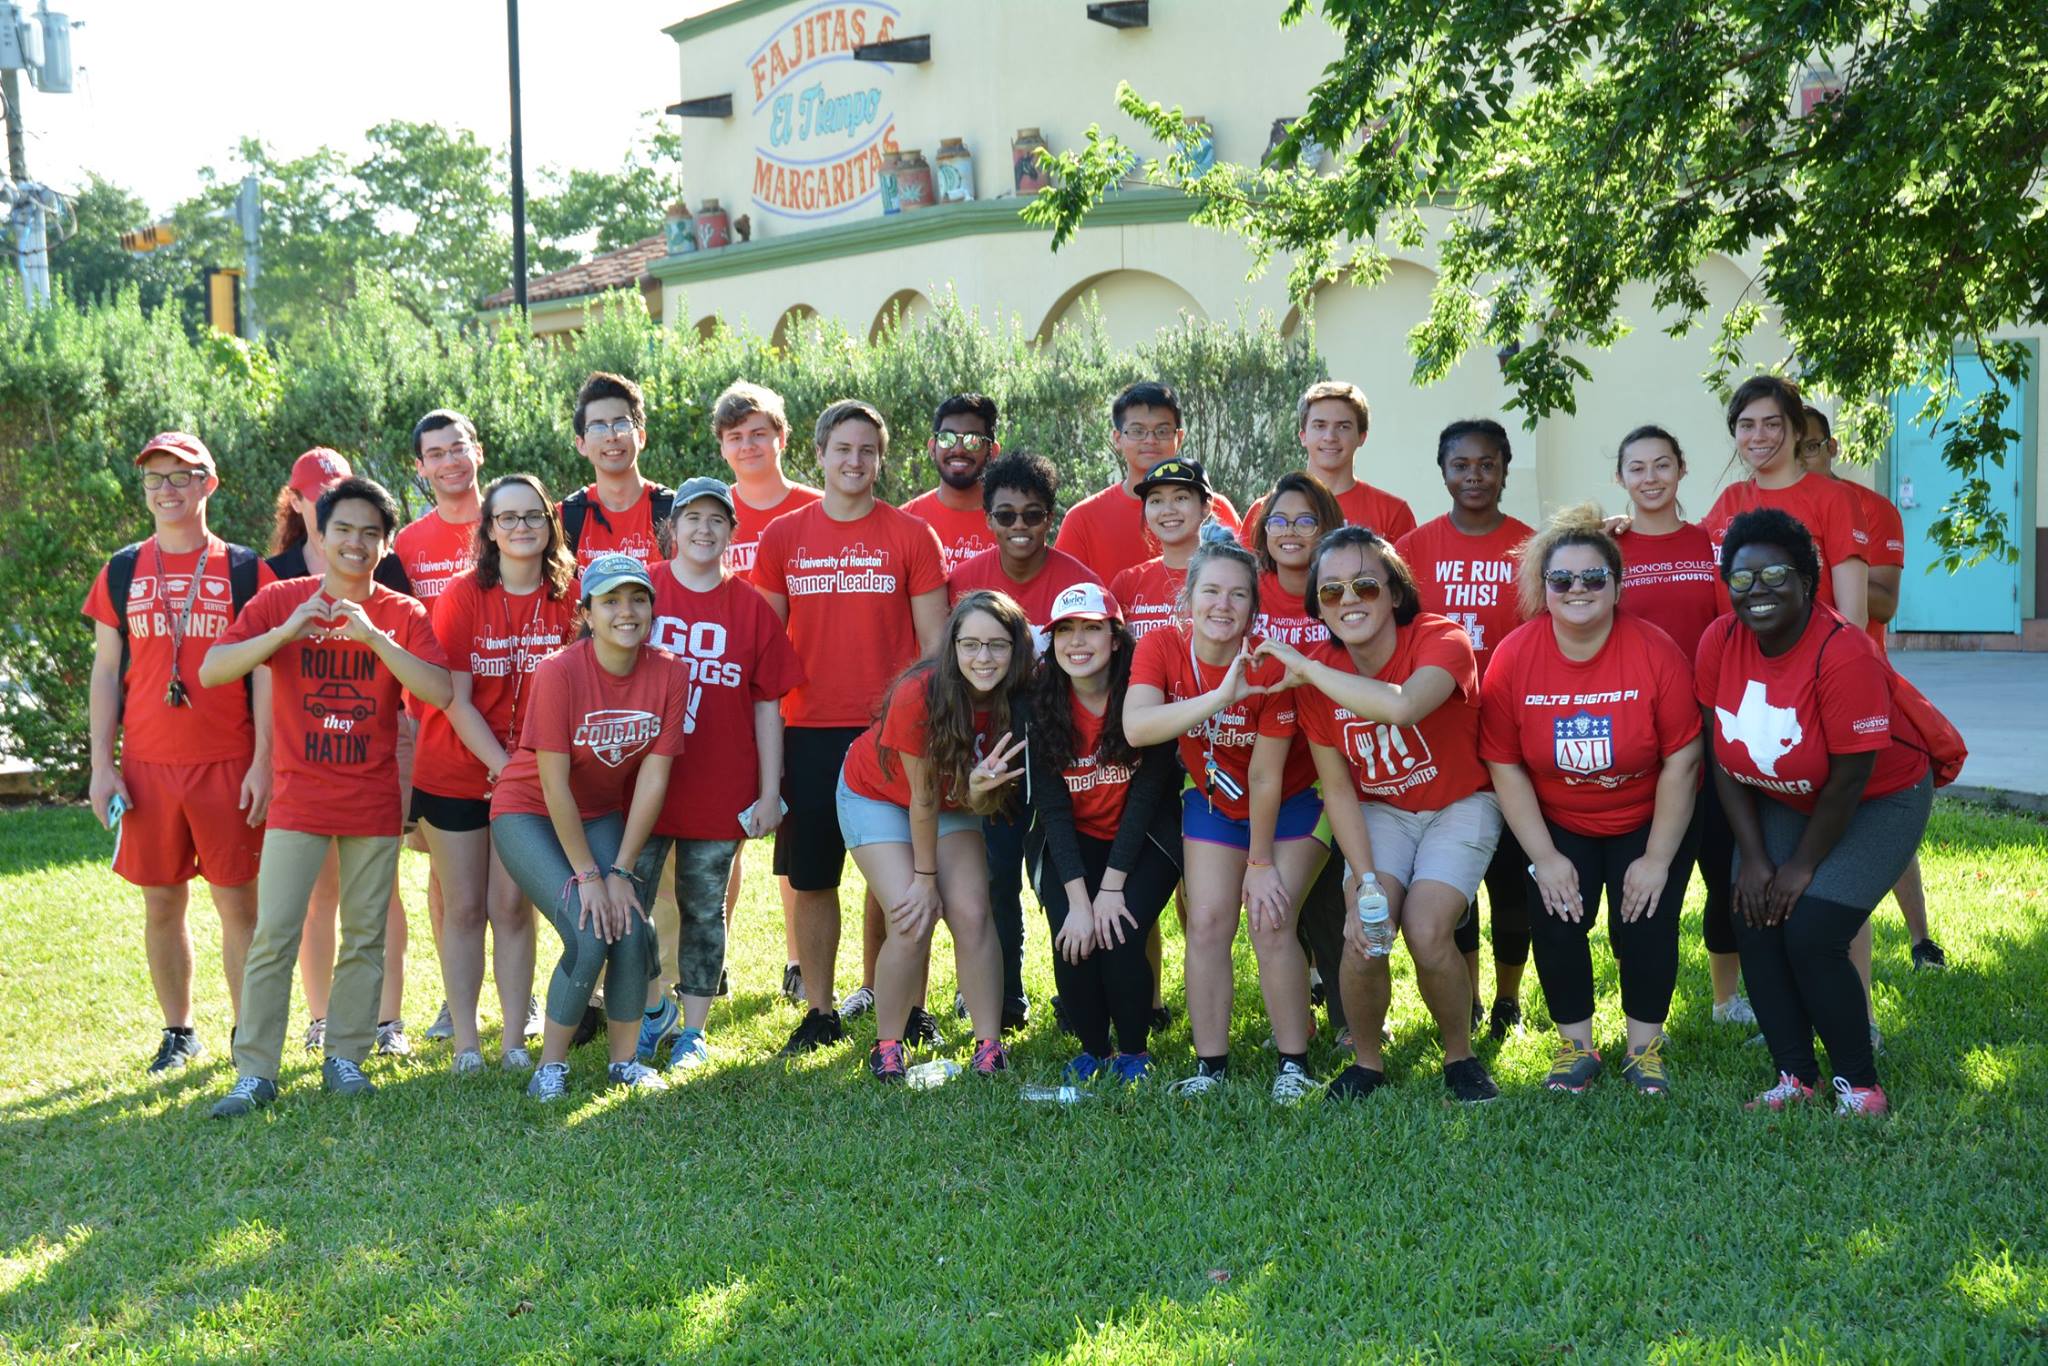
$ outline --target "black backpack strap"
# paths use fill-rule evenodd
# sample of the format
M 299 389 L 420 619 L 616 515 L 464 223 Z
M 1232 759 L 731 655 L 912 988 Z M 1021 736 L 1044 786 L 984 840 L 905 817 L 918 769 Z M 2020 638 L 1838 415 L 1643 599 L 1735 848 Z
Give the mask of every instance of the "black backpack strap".
M 651 517 L 658 553 L 666 559 L 674 554 L 670 541 L 670 520 L 677 491 L 657 483 L 648 488 L 651 505 Z
M 111 557 L 106 568 L 108 597 L 116 619 L 115 628 L 120 635 L 121 653 L 118 669 L 114 721 L 118 726 L 125 708 L 125 683 L 130 661 L 130 642 L 126 608 L 141 544 L 137 542 L 122 548 Z
M 579 490 L 563 500 L 560 510 L 565 542 L 572 555 L 580 551 L 580 538 L 585 519 L 590 509 L 590 503 L 585 490 Z M 601 524 L 609 527 L 600 510 L 599 515 Z
M 238 616 L 258 590 L 262 558 L 255 550 L 230 543 L 227 548 L 233 612 Z

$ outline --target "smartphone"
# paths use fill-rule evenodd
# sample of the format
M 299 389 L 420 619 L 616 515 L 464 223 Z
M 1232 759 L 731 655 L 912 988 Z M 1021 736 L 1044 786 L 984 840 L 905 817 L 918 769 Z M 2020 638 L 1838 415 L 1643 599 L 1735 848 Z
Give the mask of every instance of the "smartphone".
M 108 802 L 107 815 L 107 826 L 115 835 L 114 857 L 117 861 L 120 848 L 122 817 L 129 808 L 129 804 L 120 793 L 114 793 Z

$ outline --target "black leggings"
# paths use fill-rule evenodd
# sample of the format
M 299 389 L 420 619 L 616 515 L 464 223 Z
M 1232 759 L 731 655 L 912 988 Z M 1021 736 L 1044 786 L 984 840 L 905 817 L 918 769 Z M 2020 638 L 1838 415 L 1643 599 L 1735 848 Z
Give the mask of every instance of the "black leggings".
M 1180 880 L 1180 869 L 1149 840 L 1124 885 L 1126 905 L 1138 923 L 1126 928 L 1123 942 L 1108 949 L 1096 949 L 1078 963 L 1069 964 L 1054 945 L 1053 968 L 1061 1004 L 1084 1048 L 1097 1057 L 1110 1056 L 1112 1023 L 1122 1052 L 1146 1052 L 1154 988 L 1152 969 L 1145 955 L 1146 939 Z M 1053 936 L 1057 936 L 1068 914 L 1068 896 L 1048 857 L 1041 857 L 1035 886 Z M 1101 886 L 1112 844 L 1075 832 L 1084 866 L 1085 884 L 1091 899 Z
M 1734 926 L 1752 1006 L 1779 1071 L 1792 1074 L 1811 1087 L 1821 1077 L 1812 1041 L 1816 1030 L 1827 1049 L 1833 1071 L 1857 1088 L 1878 1083 L 1869 1036 L 1868 1007 L 1861 980 L 1849 956 L 1850 944 L 1872 911 L 1803 895 L 1782 924 L 1757 929 L 1738 918 Z
M 1494 961 L 1498 964 L 1521 966 L 1529 960 L 1531 943 L 1530 910 L 1541 905 L 1540 899 L 1529 891 L 1526 870 L 1528 860 L 1511 830 L 1503 822 L 1498 843 L 1483 879 L 1492 916 Z M 1454 932 L 1454 943 L 1461 954 L 1477 953 L 1480 943 L 1478 903 L 1476 896 L 1467 915 Z
M 1703 939 L 1709 954 L 1737 953 L 1738 947 L 1734 926 L 1732 889 L 1735 842 L 1711 770 L 1706 774 L 1695 813 L 1694 824 L 1698 834 L 1696 862 L 1705 888 Z M 1681 866 L 1674 862 L 1674 874 Z
M 1524 870 L 1527 898 L 1536 911 L 1531 926 L 1536 969 L 1553 1021 L 1569 1025 L 1592 1018 L 1595 991 L 1588 938 L 1606 890 L 1608 939 L 1619 967 L 1623 1010 L 1630 1019 L 1656 1024 L 1667 1018 L 1677 976 L 1680 914 L 1694 852 L 1694 832 L 1689 828 L 1672 860 L 1671 871 L 1655 907 L 1629 923 L 1619 915 L 1626 869 L 1646 851 L 1651 825 L 1648 820 L 1631 832 L 1601 837 L 1583 836 L 1546 821 L 1553 844 L 1576 868 L 1584 916 L 1574 924 L 1545 911 L 1533 877 Z
M 1304 900 L 1297 921 L 1297 938 L 1325 984 L 1327 1012 L 1333 1034 L 1341 1035 L 1346 1026 L 1340 992 L 1336 989 L 1342 958 L 1345 923 L 1350 910 L 1344 892 L 1345 863 L 1340 855 L 1326 860 Z

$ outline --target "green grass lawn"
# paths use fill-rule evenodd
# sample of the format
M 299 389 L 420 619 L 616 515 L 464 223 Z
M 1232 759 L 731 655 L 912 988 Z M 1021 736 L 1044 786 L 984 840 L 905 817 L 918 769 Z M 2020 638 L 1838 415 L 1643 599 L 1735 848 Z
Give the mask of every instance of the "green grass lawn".
M 1896 909 L 1878 915 L 1877 1003 L 1893 1118 L 1837 1122 L 1825 1108 L 1769 1119 L 1739 1108 L 1766 1080 L 1767 1058 L 1712 1022 L 1694 886 L 1670 1052 L 1678 1091 L 1666 1104 L 1639 1100 L 1612 1072 L 1582 1099 L 1542 1093 L 1548 1028 L 1531 972 L 1531 1033 L 1483 1050 L 1506 1094 L 1478 1111 L 1445 1107 L 1431 1027 L 1399 956 L 1392 1089 L 1361 1106 L 1275 1109 L 1248 946 L 1240 944 L 1234 1087 L 1192 1107 L 1153 1088 L 1077 1107 L 1032 1106 L 1009 1080 L 917 1092 L 872 1085 L 862 1065 L 871 1025 L 848 1048 L 788 1066 L 771 1056 L 796 1018 L 778 996 L 782 933 L 764 858 L 756 858 L 732 966 L 737 995 L 712 1015 L 715 1066 L 659 1097 L 605 1094 L 597 1049 L 578 1052 L 569 1102 L 543 1110 L 522 1096 L 523 1076 L 450 1077 L 445 1043 L 370 1068 L 380 1093 L 363 1104 L 323 1099 L 314 1058 L 292 1050 L 276 1107 L 232 1126 L 205 1116 L 230 1079 L 214 920 L 194 897 L 205 1064 L 161 1085 L 142 1075 L 158 1028 L 142 954 L 139 901 L 105 869 L 111 842 L 81 809 L 0 811 L 0 1358 L 538 1360 L 1074 1359 L 2024 1358 L 2048 1355 L 2048 912 L 2048 830 L 2025 819 L 1939 803 L 1924 859 L 1946 975 L 1911 975 Z M 423 855 L 406 854 L 416 953 L 405 1013 L 421 1029 L 441 998 L 425 932 Z M 1015 1052 L 1016 1079 L 1050 1080 L 1070 1050 L 1042 1008 Z M 1603 1042 L 1621 1029 L 1612 966 L 1597 935 Z M 1034 1000 L 1052 991 L 1042 919 L 1026 951 Z M 1191 1065 L 1184 1021 L 1156 1047 L 1166 1076 Z M 953 971 L 942 948 L 932 998 L 950 1001 Z M 1326 1076 L 1338 1066 L 1325 1038 L 1311 1061 Z

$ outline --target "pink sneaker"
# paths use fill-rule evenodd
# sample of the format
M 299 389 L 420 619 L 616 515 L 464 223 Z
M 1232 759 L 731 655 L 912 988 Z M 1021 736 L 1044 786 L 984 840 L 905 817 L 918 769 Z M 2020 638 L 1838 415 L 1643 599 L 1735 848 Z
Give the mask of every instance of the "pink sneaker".
M 1888 1102 L 1882 1087 L 1874 1086 L 1862 1088 L 1852 1086 L 1844 1079 L 1838 1076 L 1833 1079 L 1833 1086 L 1837 1096 L 1836 1116 L 1850 1115 L 1883 1116 L 1888 1113 Z
M 983 1075 L 991 1075 L 1008 1069 L 1008 1051 L 997 1039 L 981 1039 L 976 1042 L 971 1061 L 971 1070 Z
M 1793 1074 L 1780 1072 L 1777 1084 L 1759 1095 L 1745 1105 L 1747 1110 L 1764 1109 L 1781 1112 L 1790 1103 L 1809 1101 L 1814 1097 L 1814 1089 L 1801 1081 Z

